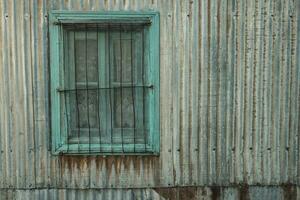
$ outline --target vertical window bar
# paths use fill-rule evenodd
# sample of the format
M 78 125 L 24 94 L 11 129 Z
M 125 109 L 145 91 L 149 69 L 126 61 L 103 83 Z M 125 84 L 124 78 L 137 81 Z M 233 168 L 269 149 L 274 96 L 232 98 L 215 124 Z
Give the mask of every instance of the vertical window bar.
M 122 150 L 123 154 L 124 153 L 124 149 L 123 132 L 123 102 L 122 104 L 123 100 L 123 95 L 122 80 L 123 82 L 122 77 L 122 73 L 123 75 L 122 70 L 123 72 L 122 67 L 123 67 L 122 64 L 122 36 L 121 23 L 120 25 L 120 32 L 119 30 L 120 37 L 120 41 L 119 39 L 120 43 L 120 87 L 121 103 L 120 101 L 121 105 L 121 116 L 120 120 L 121 128 L 121 134 Z
M 113 117 L 112 100 L 112 96 L 111 79 L 111 61 L 110 48 L 108 48 L 108 63 L 109 79 L 109 96 L 110 112 L 110 126 L 111 142 L 111 152 L 113 152 Z M 108 46 L 112 45 L 110 43 L 110 36 L 111 38 L 110 34 L 111 34 L 110 30 L 110 26 L 108 23 L 108 28 L 106 29 L 108 29 L 107 33 L 108 41 Z
M 131 63 L 131 90 L 132 98 L 133 114 L 133 127 L 134 139 L 133 137 L 134 141 L 134 153 L 136 150 L 135 151 L 136 139 L 136 132 L 135 115 L 135 94 L 134 79 L 134 75 L 133 58 L 133 39 L 132 35 L 133 29 L 131 25 L 130 40 L 130 47 L 131 53 L 130 51 L 131 61 L 130 59 Z
M 60 123 L 59 132 L 59 136 L 60 140 L 59 145 L 61 148 L 62 144 L 62 127 Z M 60 61 L 64 59 L 60 57 L 64 57 L 63 56 L 61 53 L 59 60 L 59 69 L 63 63 L 60 63 L 63 61 Z M 62 23 L 60 26 L 59 33 L 59 34 L 62 39 Z M 60 41 L 59 44 L 59 48 L 61 51 L 62 47 L 62 41 Z
M 65 33 L 63 31 L 62 24 L 61 26 L 61 35 L 62 39 L 63 53 L 63 72 L 64 88 L 66 87 L 66 80 L 68 83 L 69 79 L 66 79 L 66 59 L 68 57 L 64 55 L 66 55 L 66 51 L 65 44 L 69 44 L 65 42 Z M 69 136 L 69 124 L 68 113 L 67 106 L 68 108 L 67 101 L 67 92 L 65 92 L 63 93 L 64 97 L 64 104 L 65 110 L 64 108 L 66 120 L 66 127 L 67 133 L 66 137 L 67 141 L 66 140 L 67 148 L 67 153 L 69 150 L 69 146 L 68 142 Z
M 144 64 L 145 66 L 144 57 L 144 29 L 143 27 L 142 34 L 142 85 L 145 86 L 145 68 Z M 145 87 L 142 88 L 143 92 L 143 105 L 142 103 L 143 107 L 143 128 L 144 144 L 144 150 L 146 153 L 146 136 L 147 138 L 145 131 Z
M 74 69 L 75 83 L 74 81 L 75 87 L 76 107 L 77 127 L 78 131 L 77 132 L 77 136 L 78 142 L 77 140 L 78 146 L 78 153 L 80 150 L 80 116 L 79 112 L 78 97 L 77 78 L 78 80 L 77 73 L 76 56 L 76 41 L 75 37 L 76 33 L 76 27 L 77 26 L 73 25 L 74 31 L 73 39 L 74 53 Z
M 88 134 L 89 140 L 88 138 L 89 143 L 88 141 L 89 148 L 89 152 L 91 151 L 91 147 L 90 142 L 91 144 L 90 131 L 90 124 L 89 117 L 90 119 L 89 110 L 89 93 L 88 82 L 89 84 L 88 79 L 88 73 L 87 58 L 88 54 L 87 56 L 87 47 L 88 49 L 87 44 L 88 40 L 87 39 L 87 26 L 85 23 L 85 67 L 86 71 L 85 75 L 86 81 L 86 87 L 87 103 L 87 114 L 88 130 Z
M 97 78 L 98 76 L 97 83 L 97 88 L 98 86 L 97 95 L 97 108 L 98 122 L 99 124 L 98 129 L 99 133 L 98 131 L 99 139 L 99 150 L 101 153 L 101 127 L 100 110 L 100 83 L 99 66 L 100 68 L 99 63 L 99 41 L 98 36 L 99 38 L 99 34 L 98 23 L 96 28 L 97 32 L 96 34 L 97 50 Z

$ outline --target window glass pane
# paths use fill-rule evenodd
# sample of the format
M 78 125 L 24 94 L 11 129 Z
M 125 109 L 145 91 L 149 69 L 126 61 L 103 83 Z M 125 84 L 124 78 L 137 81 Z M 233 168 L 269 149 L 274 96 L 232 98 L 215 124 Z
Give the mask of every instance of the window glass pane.
M 80 128 L 94 128 L 98 127 L 97 116 L 98 116 L 97 109 L 98 100 L 97 97 L 97 91 L 95 90 L 90 90 L 86 91 L 82 90 L 80 90 L 78 91 L 77 92 L 78 105 L 79 119 L 79 123 L 78 123 Z
M 128 88 L 124 88 L 122 89 L 115 89 L 114 92 L 114 117 L 115 115 L 114 126 L 116 128 L 122 128 L 120 127 L 127 128 L 133 128 L 134 126 L 134 117 L 133 98 L 133 93 L 132 89 Z
M 83 32 L 75 32 L 75 52 L 76 78 L 76 82 L 80 82 L 85 83 L 86 81 L 89 82 L 97 82 L 98 78 L 97 67 L 97 33 L 95 32 L 87 32 L 86 34 Z
M 69 108 L 67 109 L 70 114 L 70 126 L 69 143 L 76 143 L 127 144 L 144 144 L 147 142 L 148 126 L 148 108 L 147 98 L 150 90 L 139 86 L 146 85 L 145 80 L 145 73 L 146 63 L 143 59 L 144 52 L 143 35 L 142 29 L 135 30 L 131 30 L 132 27 L 127 27 L 127 30 L 112 30 L 94 29 L 89 29 L 71 30 L 68 39 L 70 51 L 68 61 L 70 66 L 68 67 L 70 73 L 66 73 L 66 79 L 74 90 L 69 93 Z
M 113 56 L 114 76 L 114 82 L 120 83 L 122 80 L 122 83 L 132 83 L 134 78 L 134 66 L 132 62 L 131 62 L 133 55 L 132 54 L 133 43 L 131 39 L 124 39 L 120 40 L 119 38 L 117 39 L 113 39 L 112 46 L 113 44 Z
M 86 31 L 88 32 L 75 32 L 75 52 L 76 80 L 77 87 L 80 88 L 97 87 L 98 76 L 97 55 L 97 34 L 92 32 Z M 97 117 L 97 106 L 98 102 L 97 90 L 77 90 L 77 102 L 78 106 L 77 110 L 79 117 L 78 116 L 77 128 L 94 128 L 98 126 Z
M 73 87 L 79 89 L 73 92 L 71 101 L 71 119 L 72 129 L 77 131 L 72 132 L 76 136 L 80 135 L 80 137 L 87 137 L 96 131 L 94 129 L 98 130 L 99 124 L 99 114 L 98 116 L 99 101 L 98 90 L 96 89 L 98 86 L 98 57 L 97 53 L 98 49 L 97 40 L 97 32 L 93 31 L 76 31 L 73 39 L 74 45 L 74 74 L 75 86 Z M 87 90 L 83 89 L 90 88 Z

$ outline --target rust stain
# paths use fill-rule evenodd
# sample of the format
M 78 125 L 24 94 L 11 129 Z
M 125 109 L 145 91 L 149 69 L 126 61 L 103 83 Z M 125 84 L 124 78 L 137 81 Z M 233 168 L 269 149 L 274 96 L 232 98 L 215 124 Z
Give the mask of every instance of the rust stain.
M 126 156 L 121 156 L 121 158 L 117 160 L 119 161 L 118 164 L 119 164 L 118 167 L 119 169 L 121 166 L 121 162 L 124 167 L 124 170 L 127 171 L 131 170 L 130 169 L 130 165 L 131 161 L 130 157 Z
M 140 157 L 136 156 L 138 157 L 133 157 L 132 162 L 133 160 L 133 166 L 136 173 L 137 174 L 139 175 L 140 174 L 141 164 L 142 162 L 143 164 L 144 160 L 142 157 Z
M 249 191 L 249 186 L 247 185 L 241 185 L 239 188 L 239 199 L 242 200 L 250 200 Z
M 221 195 L 221 187 L 219 187 L 213 186 L 215 187 L 211 187 L 212 195 L 212 200 L 219 200 Z
M 183 200 L 196 200 L 197 198 L 196 193 L 197 195 L 197 187 L 183 187 L 179 189 L 179 195 L 178 195 L 180 200 L 182 199 Z
M 136 174 L 140 174 L 141 168 L 143 167 L 145 172 L 155 171 L 153 170 L 158 167 L 159 157 L 155 156 L 146 156 L 148 157 L 140 156 L 114 156 L 116 155 L 108 156 L 79 156 L 61 155 L 59 159 L 62 175 L 64 174 L 67 169 L 72 173 L 76 167 L 79 172 L 83 172 L 85 170 L 90 168 L 91 163 L 95 163 L 97 171 L 101 170 L 104 164 L 109 176 L 115 170 L 116 175 L 120 175 L 123 168 L 125 173 L 129 171 L 132 163 Z
M 108 176 L 110 176 L 111 173 L 113 169 L 113 165 L 115 168 L 115 159 L 117 159 L 117 157 L 109 156 L 104 158 L 103 158 L 105 165 L 105 167 L 107 171 Z
M 171 200 L 195 200 L 199 199 L 198 192 L 198 190 L 201 188 L 192 186 L 190 187 L 180 187 L 174 188 L 176 187 L 166 188 L 158 188 L 154 189 L 156 192 L 166 199 Z M 205 189 L 203 189 L 201 195 L 201 196 L 205 198 L 209 196 Z M 215 188 L 219 191 L 220 191 L 220 188 L 218 187 Z M 212 198 L 213 200 L 215 199 L 213 198 Z
M 174 200 L 178 199 L 177 192 L 176 188 L 155 188 L 154 190 L 161 196 L 167 200 Z
M 103 165 L 103 159 L 100 158 L 103 156 L 97 156 L 95 159 L 96 167 L 97 169 L 101 169 Z
M 296 200 L 297 198 L 297 192 L 295 186 L 296 185 L 290 184 L 285 184 L 280 187 L 283 189 L 283 193 L 284 199 L 289 200 Z

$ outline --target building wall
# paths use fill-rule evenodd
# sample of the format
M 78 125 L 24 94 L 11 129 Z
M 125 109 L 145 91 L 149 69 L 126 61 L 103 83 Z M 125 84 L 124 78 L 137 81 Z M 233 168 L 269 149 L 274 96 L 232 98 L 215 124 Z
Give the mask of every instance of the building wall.
M 267 185 L 300 184 L 300 156 L 299 152 L 300 104 L 300 2 L 296 0 L 176 0 L 60 0 L 30 0 L 26 1 L 2 0 L 0 4 L 0 175 L 0 189 L 41 189 L 45 188 L 72 189 L 103 188 L 135 188 L 187 186 L 208 186 L 215 185 L 224 186 L 244 184 L 249 185 Z M 160 56 L 161 104 L 160 116 L 161 122 L 161 151 L 159 156 L 51 156 L 50 149 L 49 74 L 48 27 L 48 11 L 57 10 L 107 10 L 155 10 L 160 12 L 161 20 Z
M 43 199 L 78 200 L 86 199 L 97 200 L 105 200 L 109 199 L 118 200 L 140 200 L 144 199 L 149 200 L 199 200 L 235 200 L 239 199 L 254 200 L 280 200 L 284 199 L 291 200 L 296 200 L 300 193 L 300 187 L 270 187 L 252 186 L 248 187 L 244 186 L 239 187 L 225 187 L 221 188 L 217 187 L 187 187 L 167 188 L 145 189 L 46 189 L 24 190 L 17 189 L 15 190 L 10 189 L 0 193 L 0 199 L 13 199 L 22 200 Z

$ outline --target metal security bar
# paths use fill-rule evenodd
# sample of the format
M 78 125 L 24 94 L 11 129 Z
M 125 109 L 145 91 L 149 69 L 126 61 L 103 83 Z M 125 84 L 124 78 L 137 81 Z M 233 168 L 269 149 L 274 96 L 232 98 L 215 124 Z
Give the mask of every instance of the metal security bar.
M 148 98 L 149 94 L 154 88 L 148 78 L 150 73 L 147 66 L 148 58 L 148 33 L 147 28 L 148 24 L 115 24 L 117 23 L 95 24 L 90 23 L 88 24 L 60 24 L 62 41 L 61 46 L 63 50 L 62 76 L 60 77 L 62 81 L 60 88 L 57 88 L 62 100 L 61 118 L 63 118 L 61 128 L 61 133 L 67 133 L 61 138 L 64 138 L 64 143 L 68 145 L 67 152 L 88 152 L 92 153 L 96 152 L 103 153 L 145 153 L 148 151 L 149 129 L 149 102 Z

